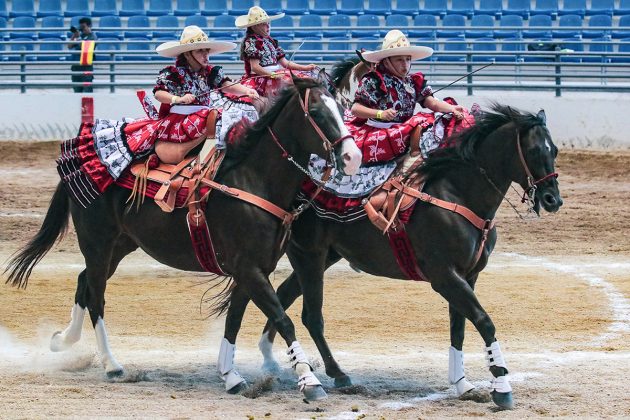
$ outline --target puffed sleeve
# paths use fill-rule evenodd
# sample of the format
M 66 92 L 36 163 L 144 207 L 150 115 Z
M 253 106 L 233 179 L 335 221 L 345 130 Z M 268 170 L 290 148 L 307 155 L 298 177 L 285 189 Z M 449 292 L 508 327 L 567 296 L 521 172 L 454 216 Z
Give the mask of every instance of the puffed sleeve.
M 430 96 L 433 96 L 433 91 L 432 87 L 428 84 L 424 75 L 420 72 L 410 75 L 412 80 L 416 94 L 417 102 L 422 106 L 425 99 Z
M 377 108 L 380 101 L 386 93 L 383 91 L 382 80 L 375 73 L 371 72 L 363 76 L 356 91 L 354 102 L 358 103 L 373 109 Z
M 280 47 L 278 42 L 276 39 L 272 39 L 276 52 L 276 59 L 279 60 L 285 57 L 286 55 L 283 49 L 283 48 Z
M 209 75 L 208 78 L 208 85 L 214 87 L 220 87 L 224 83 L 231 80 L 225 73 L 222 66 L 208 66 Z
M 255 37 L 249 36 L 245 38 L 244 43 L 243 52 L 245 57 L 249 59 L 261 59 L 262 55 L 259 47 L 260 47 L 258 40 Z
M 154 94 L 159 90 L 166 91 L 172 94 L 181 94 L 180 90 L 181 86 L 181 78 L 175 66 L 169 66 L 161 70 L 157 78 L 156 84 L 153 89 Z

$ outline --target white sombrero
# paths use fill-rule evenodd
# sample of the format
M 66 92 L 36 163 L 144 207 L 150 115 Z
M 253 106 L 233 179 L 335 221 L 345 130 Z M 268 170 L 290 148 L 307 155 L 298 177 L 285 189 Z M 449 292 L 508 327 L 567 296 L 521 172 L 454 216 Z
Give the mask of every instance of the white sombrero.
M 412 46 L 405 35 L 400 30 L 392 30 L 387 33 L 383 42 L 381 50 L 375 51 L 367 51 L 362 53 L 362 57 L 367 61 L 374 63 L 378 63 L 385 58 L 395 56 L 411 56 L 411 60 L 417 60 L 429 57 L 433 54 L 433 48 L 422 46 Z
M 207 35 L 198 26 L 192 25 L 184 28 L 179 41 L 169 41 L 162 44 L 156 48 L 156 52 L 161 56 L 174 58 L 182 53 L 199 49 L 210 49 L 209 55 L 214 55 L 235 49 L 237 45 L 235 43 L 223 41 L 209 41 Z
M 250 8 L 247 15 L 242 15 L 236 18 L 235 22 L 235 26 L 239 28 L 245 28 L 259 24 L 279 19 L 285 16 L 285 13 L 281 13 L 273 16 L 269 16 L 261 7 L 255 6 Z

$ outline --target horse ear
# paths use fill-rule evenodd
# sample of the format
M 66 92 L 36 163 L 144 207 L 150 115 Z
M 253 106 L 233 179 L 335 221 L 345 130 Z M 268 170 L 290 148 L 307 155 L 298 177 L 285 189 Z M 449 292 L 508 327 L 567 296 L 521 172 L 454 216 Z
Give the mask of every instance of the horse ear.
M 325 85 L 329 84 L 328 83 L 328 81 L 326 77 L 326 73 L 325 68 L 320 68 L 320 69 L 317 74 L 317 81 L 322 84 Z
M 546 115 L 544 109 L 541 109 L 537 114 L 537 118 L 542 121 L 543 124 L 546 125 Z

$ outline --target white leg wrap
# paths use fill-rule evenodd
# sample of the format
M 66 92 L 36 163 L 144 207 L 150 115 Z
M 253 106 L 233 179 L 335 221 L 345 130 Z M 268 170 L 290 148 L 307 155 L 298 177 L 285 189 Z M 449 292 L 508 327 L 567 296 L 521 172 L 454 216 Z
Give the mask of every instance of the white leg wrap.
M 457 395 L 460 396 L 469 391 L 474 389 L 474 385 L 467 381 L 465 377 L 464 366 L 464 358 L 463 351 L 460 351 L 451 346 L 449 349 L 449 383 L 456 385 Z
M 298 386 L 301 392 L 307 386 L 321 386 L 321 383 L 313 373 L 309 362 L 303 350 L 298 342 L 294 341 L 287 351 L 292 365 L 298 375 Z
M 81 307 L 77 302 L 72 308 L 71 313 L 71 321 L 67 328 L 62 332 L 54 334 L 51 340 L 50 347 L 53 352 L 62 351 L 68 348 L 73 344 L 79 341 L 81 337 L 82 330 L 86 309 Z
M 102 363 L 107 373 L 119 371 L 123 370 L 122 366 L 117 362 L 112 353 L 109 346 L 108 339 L 105 327 L 104 320 L 99 317 L 97 322 L 95 326 L 95 330 L 97 345 L 100 355 Z
M 504 368 L 507 373 L 507 366 L 501 351 L 501 349 L 498 341 L 494 341 L 489 347 L 484 347 L 486 362 L 487 366 L 490 367 L 495 366 Z M 512 389 L 507 376 L 500 376 L 493 378 L 491 387 L 493 391 L 504 393 L 512 392 Z
M 234 365 L 235 345 L 230 343 L 226 338 L 222 338 L 221 345 L 217 365 L 217 369 L 221 377 L 225 383 L 225 387 L 228 391 L 241 383 L 245 382 L 241 375 L 234 369 Z
M 263 364 L 263 369 L 272 370 L 278 370 L 279 366 L 273 354 L 273 344 L 270 340 L 268 331 L 262 334 L 258 347 L 262 354 L 264 359 Z

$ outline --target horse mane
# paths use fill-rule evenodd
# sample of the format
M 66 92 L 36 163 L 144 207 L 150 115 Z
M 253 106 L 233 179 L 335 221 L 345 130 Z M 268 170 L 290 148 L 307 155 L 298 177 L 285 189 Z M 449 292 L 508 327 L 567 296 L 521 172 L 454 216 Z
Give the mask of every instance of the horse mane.
M 345 76 L 351 71 L 353 67 L 357 65 L 360 61 L 359 57 L 349 57 L 334 64 L 331 71 L 331 76 L 333 84 L 336 88 L 340 88 L 340 85 Z
M 454 168 L 474 162 L 475 153 L 480 143 L 494 131 L 509 123 L 513 123 L 519 132 L 526 131 L 536 126 L 545 126 L 545 121 L 534 114 L 517 110 L 509 106 L 496 103 L 492 103 L 489 110 L 476 117 L 475 125 L 460 132 L 448 139 L 450 145 L 444 148 L 437 149 L 429 154 L 429 156 L 425 161 L 416 171 L 428 178 L 436 177 Z

